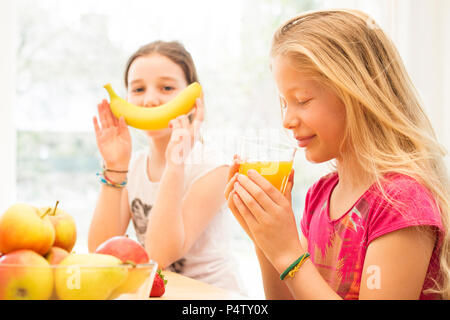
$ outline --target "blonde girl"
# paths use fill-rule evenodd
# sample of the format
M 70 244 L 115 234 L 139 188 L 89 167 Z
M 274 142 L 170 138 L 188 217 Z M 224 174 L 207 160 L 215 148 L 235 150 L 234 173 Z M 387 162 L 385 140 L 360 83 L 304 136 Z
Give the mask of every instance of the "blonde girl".
M 124 119 L 114 117 L 106 100 L 98 105 L 99 123 L 96 116 L 93 120 L 99 152 L 103 158 L 105 178 L 114 184 L 102 184 L 97 204 L 91 221 L 88 244 L 91 252 L 102 242 L 114 236 L 124 235 L 131 220 L 139 241 L 145 248 L 150 258 L 158 262 L 160 268 L 167 269 L 230 290 L 241 291 L 234 261 L 227 246 L 228 242 L 226 205 L 223 193 L 227 180 L 228 166 L 216 163 L 198 141 L 196 134 L 203 121 L 204 108 L 202 99 L 197 99 L 193 118 L 184 114 L 170 122 L 170 127 L 165 129 L 144 131 L 148 138 L 148 147 L 132 155 L 131 135 Z M 140 47 L 129 59 L 125 69 L 124 81 L 127 92 L 127 100 L 136 105 L 148 108 L 156 107 L 169 101 L 190 84 L 199 80 L 191 55 L 179 42 L 156 41 Z
M 285 194 L 281 194 L 255 171 L 248 173 L 248 177 L 237 174 L 238 160 L 231 166 L 225 194 L 231 211 L 254 243 L 262 272 L 266 297 L 274 299 L 449 299 L 449 182 L 444 163 L 444 152 L 438 143 L 399 55 L 391 41 L 365 13 L 348 10 L 329 10 L 305 13 L 288 21 L 275 32 L 271 50 L 271 66 L 281 99 L 284 113 L 283 126 L 292 131 L 309 162 L 318 163 L 334 160 L 335 170 L 315 183 L 307 192 L 301 224 L 301 237 L 297 231 L 291 200 L 293 172 Z

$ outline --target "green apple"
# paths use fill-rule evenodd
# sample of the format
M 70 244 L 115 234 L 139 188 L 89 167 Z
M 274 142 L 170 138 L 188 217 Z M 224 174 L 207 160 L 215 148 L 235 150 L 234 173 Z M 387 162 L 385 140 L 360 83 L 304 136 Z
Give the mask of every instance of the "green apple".
M 55 287 L 58 298 L 64 300 L 105 300 L 110 296 L 111 292 L 123 283 L 127 279 L 128 271 L 128 266 L 122 264 L 122 260 L 110 255 L 93 253 L 83 254 L 75 254 L 74 252 L 61 261 L 55 271 Z
M 76 225 L 75 221 L 72 216 L 63 210 L 57 207 L 58 201 L 54 207 L 46 207 L 40 208 L 41 215 L 47 215 L 49 219 L 53 225 L 55 230 L 55 240 L 53 246 L 62 248 L 70 253 L 76 242 L 77 236 L 77 232 Z
M 46 300 L 50 298 L 53 288 L 53 272 L 47 260 L 34 251 L 22 249 L 14 251 L 4 255 L 0 259 L 0 300 L 17 300 L 21 299 L 34 300 Z
M 30 205 L 21 203 L 17 203 L 8 208 L 0 217 L 0 251 L 4 254 L 21 249 L 27 249 L 32 250 L 42 255 L 46 254 L 53 245 L 55 238 L 55 231 L 51 222 L 47 216 L 41 216 L 40 211 L 36 208 Z

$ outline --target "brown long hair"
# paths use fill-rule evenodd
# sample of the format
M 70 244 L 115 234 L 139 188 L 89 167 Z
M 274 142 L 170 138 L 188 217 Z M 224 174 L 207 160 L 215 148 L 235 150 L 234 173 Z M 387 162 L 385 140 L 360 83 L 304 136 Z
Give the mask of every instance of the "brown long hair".
M 188 85 L 194 82 L 199 82 L 197 73 L 196 68 L 191 55 L 180 42 L 176 41 L 172 41 L 168 42 L 159 40 L 147 44 L 140 47 L 135 53 L 131 55 L 126 64 L 124 76 L 125 88 L 128 88 L 128 75 L 129 69 L 134 60 L 139 57 L 149 55 L 153 53 L 157 53 L 164 56 L 168 58 L 181 67 L 184 73 Z
M 283 56 L 292 57 L 299 69 L 311 72 L 336 91 L 346 107 L 347 132 L 344 141 L 349 155 L 358 160 L 360 167 L 365 169 L 365 175 L 375 179 L 380 187 L 384 175 L 391 172 L 398 172 L 415 178 L 431 191 L 439 207 L 444 228 L 444 237 L 440 254 L 441 283 L 436 283 L 435 291 L 446 299 L 450 299 L 450 182 L 444 160 L 446 151 L 438 142 L 431 124 L 425 113 L 415 88 L 409 77 L 398 52 L 393 43 L 368 15 L 362 12 L 353 10 L 322 10 L 302 14 L 288 21 L 275 32 L 271 50 L 271 57 Z

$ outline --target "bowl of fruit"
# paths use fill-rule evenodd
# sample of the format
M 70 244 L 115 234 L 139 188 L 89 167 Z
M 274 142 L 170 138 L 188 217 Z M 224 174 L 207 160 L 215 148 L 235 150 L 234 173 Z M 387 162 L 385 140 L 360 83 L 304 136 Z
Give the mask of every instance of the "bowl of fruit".
M 71 252 L 76 240 L 76 229 L 72 218 L 62 210 L 58 212 L 55 205 L 51 213 L 49 208 L 38 208 L 24 204 L 17 204 L 12 206 L 0 216 L 0 300 L 18 300 L 22 299 L 33 300 L 140 300 L 149 298 L 158 265 L 149 258 L 144 248 L 136 241 L 125 236 L 118 236 L 110 238 L 98 246 L 95 252 L 85 253 L 79 253 Z

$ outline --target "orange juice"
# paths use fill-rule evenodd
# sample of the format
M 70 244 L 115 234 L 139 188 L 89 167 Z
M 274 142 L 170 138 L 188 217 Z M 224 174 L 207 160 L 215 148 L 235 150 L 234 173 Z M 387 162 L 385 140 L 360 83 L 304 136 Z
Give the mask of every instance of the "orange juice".
M 245 162 L 241 163 L 239 169 L 239 173 L 242 174 L 247 175 L 248 170 L 253 169 L 259 173 L 267 180 L 276 188 L 283 193 L 287 183 L 287 181 L 293 165 L 293 161 L 269 161 L 265 162 L 259 161 L 254 162 Z

